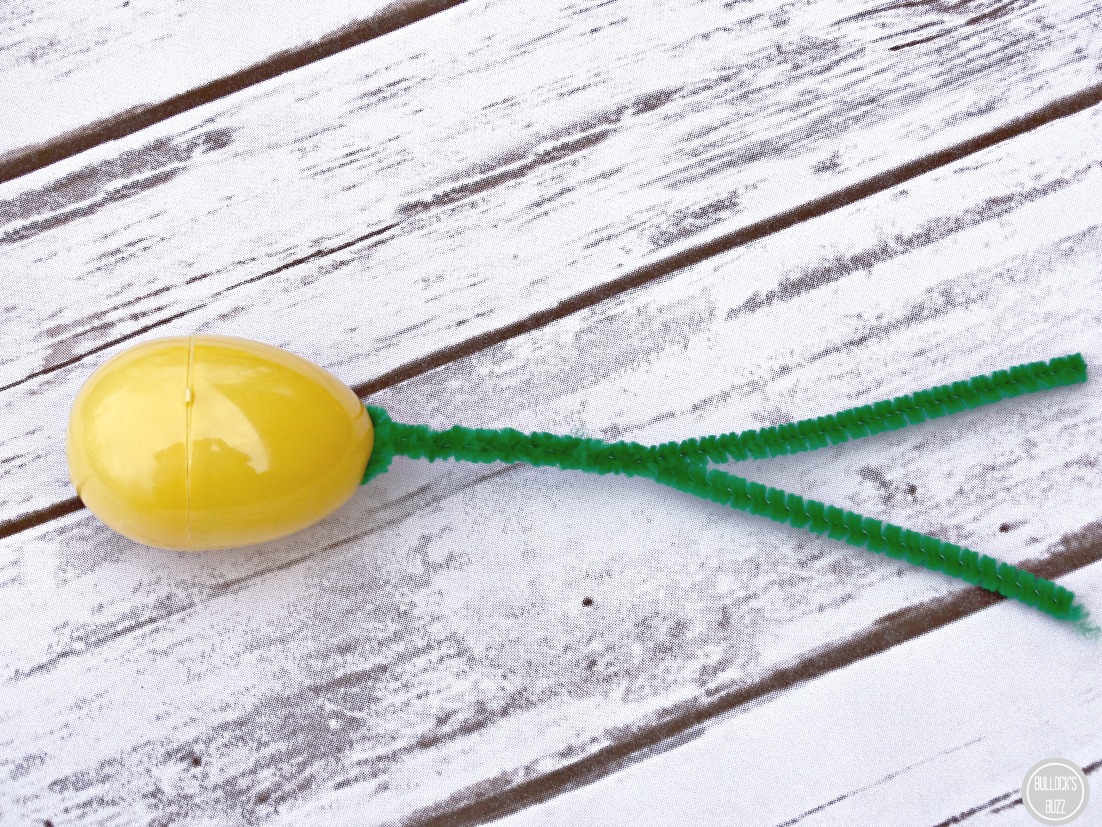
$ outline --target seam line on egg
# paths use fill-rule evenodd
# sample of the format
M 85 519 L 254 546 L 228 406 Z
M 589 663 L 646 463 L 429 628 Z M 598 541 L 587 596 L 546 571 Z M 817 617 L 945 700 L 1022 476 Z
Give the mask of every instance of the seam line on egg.
M 194 398 L 193 384 L 194 336 L 189 336 L 185 389 L 185 507 L 186 545 L 190 551 L 192 544 L 191 519 L 191 469 L 193 456 L 192 443 L 192 418 Z

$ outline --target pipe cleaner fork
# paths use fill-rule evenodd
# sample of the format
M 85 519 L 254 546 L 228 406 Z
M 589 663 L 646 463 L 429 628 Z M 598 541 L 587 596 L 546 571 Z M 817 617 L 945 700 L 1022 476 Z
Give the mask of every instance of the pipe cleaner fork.
M 481 429 L 457 426 L 444 430 L 396 422 L 380 406 L 366 405 L 375 427 L 375 444 L 361 483 L 365 483 L 386 470 L 395 455 L 427 460 L 454 459 L 478 463 L 501 462 L 643 477 L 693 495 L 933 570 L 942 572 L 1070 622 L 1087 635 L 1098 636 L 1099 630 L 1073 592 L 1047 579 L 959 545 L 708 467 L 706 463 L 765 458 L 815 449 L 933 419 L 1027 393 L 1086 381 L 1086 363 L 1078 352 L 1044 362 L 1033 362 L 824 416 L 770 427 L 647 446 L 628 441 L 613 442 L 540 432 L 526 434 L 511 428 Z
M 79 497 L 104 523 L 130 539 L 155 547 L 193 551 L 254 545 L 290 535 L 334 512 L 362 485 L 387 469 L 393 457 L 517 463 L 647 477 L 662 485 L 950 575 L 1071 622 L 1088 635 L 1100 632 L 1071 591 L 1043 578 L 958 545 L 708 467 L 708 463 L 763 458 L 811 450 L 973 408 L 1012 396 L 1086 381 L 1086 365 L 1080 354 L 1033 362 L 833 414 L 777 426 L 649 446 L 543 433 L 454 427 L 443 431 L 393 421 L 382 407 L 368 405 L 329 371 L 281 348 L 236 337 L 198 334 L 149 340 L 118 353 L 92 373 L 72 403 L 66 447 L 70 476 Z

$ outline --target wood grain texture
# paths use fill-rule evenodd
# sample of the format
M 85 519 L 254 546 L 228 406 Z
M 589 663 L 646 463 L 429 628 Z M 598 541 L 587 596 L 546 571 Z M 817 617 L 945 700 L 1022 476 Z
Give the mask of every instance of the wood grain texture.
M 26 409 L 65 410 L 90 369 L 140 336 L 207 330 L 251 336 L 296 349 L 365 390 L 442 352 L 445 360 L 542 322 L 540 315 L 630 273 L 653 279 L 688 249 L 691 257 L 750 225 L 765 231 L 816 198 L 829 209 L 836 194 L 1004 124 L 1099 81 L 1096 4 L 853 7 L 845 18 L 828 2 L 666 5 L 632 1 L 561 6 L 530 3 L 469 3 L 295 73 L 0 187 L 0 262 L 8 285 L 0 369 L 0 501 L 9 519 L 54 505 L 72 495 L 57 447 L 63 438 L 63 419 L 27 420 Z M 899 49 L 919 25 L 940 33 L 935 40 Z
M 657 488 L 643 480 L 594 478 L 551 470 L 398 462 L 330 520 L 283 542 L 217 556 L 152 552 L 119 540 L 86 514 L 71 515 L 0 544 L 3 692 L 0 697 L 1 812 L 66 823 L 460 824 L 509 810 L 509 792 L 740 691 L 922 604 L 961 592 L 956 581 Z M 1102 364 L 1102 228 L 1092 207 L 1102 174 L 1102 111 L 1055 122 L 900 187 L 746 246 L 373 396 L 398 419 L 593 434 L 654 442 L 811 416 L 1023 361 L 1082 350 L 1089 365 Z M 1097 496 L 1102 390 L 1092 381 L 835 448 L 738 466 L 749 477 L 896 522 L 1016 562 L 1076 553 L 1086 562 L 1102 557 Z M 1036 614 L 1036 635 L 1057 634 L 1059 624 Z
M 171 116 L 293 70 L 453 5 L 456 0 L 359 0 L 355 3 L 326 1 L 308 3 L 252 4 L 233 2 L 158 0 L 131 4 L 130 0 L 101 0 L 80 4 L 50 1 L 7 3 L 0 11 L 0 73 L 5 78 L 0 104 L 7 115 L 0 141 L 0 182 L 21 175 L 106 141 L 113 140 Z
M 622 772 L 495 823 L 501 827 L 545 827 L 590 824 L 618 827 L 640 824 L 738 824 L 747 827 L 829 827 L 833 825 L 891 824 L 895 827 L 1019 827 L 1033 822 L 1021 806 L 1021 780 L 1036 761 L 1058 756 L 1075 762 L 1085 770 L 1092 788 L 1089 804 L 1077 823 L 1095 824 L 1102 809 L 1096 798 L 1102 751 L 1097 722 L 1102 719 L 1102 666 L 1096 646 L 1071 633 L 1042 634 L 1027 611 L 1004 604 L 815 681 L 795 691 L 740 710 L 706 728 L 682 735 L 680 744 Z M 1102 605 L 1102 565 L 1096 564 L 1067 578 L 1066 585 Z

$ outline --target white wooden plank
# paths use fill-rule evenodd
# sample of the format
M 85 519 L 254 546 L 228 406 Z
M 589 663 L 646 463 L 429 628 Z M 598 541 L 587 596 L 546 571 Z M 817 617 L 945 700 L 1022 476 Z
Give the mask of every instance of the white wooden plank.
M 6 3 L 0 11 L 0 75 L 5 79 L 0 94 L 0 107 L 6 115 L 0 136 L 0 162 L 22 148 L 37 146 L 88 125 L 178 96 L 261 63 L 277 54 L 305 47 L 374 16 L 377 11 L 419 5 L 415 2 L 390 3 L 385 0 L 315 0 L 309 3 L 251 3 L 208 0 L 98 0 L 76 3 L 59 0 L 38 0 L 33 3 Z
M 681 739 L 683 744 L 592 784 L 494 823 L 504 827 L 597 824 L 613 827 L 633 825 L 744 825 L 748 827 L 822 827 L 843 824 L 890 824 L 894 827 L 928 827 L 966 824 L 970 827 L 1001 827 L 1033 823 L 1021 805 L 1021 784 L 1029 768 L 1045 758 L 1061 757 L 1089 769 L 1090 801 L 1076 824 L 1092 825 L 1100 822 L 1098 769 L 1102 764 L 1102 692 L 1102 669 L 1097 644 L 1067 630 L 1040 630 L 1028 609 L 1004 603 L 789 691 L 760 701 Z M 1068 576 L 1065 584 L 1102 606 L 1102 563 Z
M 0 501 L 8 515 L 27 513 L 72 495 L 57 455 L 63 418 L 25 420 L 28 407 L 63 410 L 90 369 L 135 336 L 208 330 L 254 336 L 296 349 L 358 384 L 525 319 L 587 289 L 959 142 L 1098 81 L 1098 42 L 1089 32 L 1099 9 L 1093 2 L 1005 7 L 992 17 L 969 23 L 986 5 L 941 12 L 907 4 L 889 10 L 864 5 L 842 20 L 833 2 L 782 5 L 766 0 L 726 7 L 716 0 L 692 5 L 628 1 L 563 6 L 530 2 L 465 4 L 288 76 L 0 188 L 6 318 L 0 351 L 0 458 Z M 944 37 L 894 52 L 914 27 L 936 20 Z M 22 483 L 29 467 L 37 485 Z
M 644 480 L 607 479 L 543 469 L 499 469 L 398 461 L 330 521 L 263 549 L 200 556 L 149 551 L 119 540 L 84 514 L 3 541 L 0 623 L 5 690 L 0 697 L 0 769 L 13 780 L 1 790 L 5 812 L 84 825 L 131 819 L 220 824 L 231 818 L 333 824 L 419 823 L 577 761 L 721 695 L 760 683 L 809 654 L 875 627 L 888 614 L 961 589 L 947 578 L 659 489 Z M 621 436 L 649 442 L 802 418 L 1037 358 L 1082 350 L 1090 366 L 1102 364 L 1101 230 L 1092 207 L 1099 183 L 1102 113 L 1092 109 L 835 213 L 722 256 L 372 397 L 400 419 Z M 739 466 L 751 477 L 927 532 L 1012 561 L 1043 559 L 1096 538 L 1102 385 L 1092 381 L 828 450 Z M 1037 638 L 1061 633 L 1055 621 L 1032 613 Z

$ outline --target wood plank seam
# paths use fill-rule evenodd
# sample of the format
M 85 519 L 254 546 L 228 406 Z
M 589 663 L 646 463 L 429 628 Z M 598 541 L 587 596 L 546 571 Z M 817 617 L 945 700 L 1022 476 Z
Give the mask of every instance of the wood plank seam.
M 1020 794 L 1020 790 L 1013 790 L 1004 794 L 991 799 L 984 803 L 964 811 L 933 826 L 934 827 L 947 827 L 964 822 L 974 816 L 984 812 L 997 813 L 1022 805 L 1023 801 Z M 1090 775 L 1102 767 L 1102 758 L 1087 765 L 1082 768 L 1084 775 Z M 1017 798 L 1009 801 L 1008 800 L 1017 794 Z
M 551 307 L 519 320 L 426 355 L 351 388 L 359 397 L 365 397 L 549 324 L 708 259 L 847 206 L 1055 121 L 1077 114 L 1102 102 L 1102 83 L 1060 99 L 997 128 L 879 174 L 829 194 L 643 266 L 616 279 L 581 292 Z M 0 540 L 84 508 L 75 497 L 0 522 Z M 0 388 L 0 392 L 33 378 L 75 364 L 85 357 L 188 314 L 185 310 L 104 345 Z M 254 277 L 252 281 L 334 253 L 400 226 L 396 222 L 330 250 L 320 250 Z
M 873 626 L 826 649 L 801 658 L 787 668 L 778 669 L 763 680 L 717 696 L 705 703 L 666 711 L 661 723 L 625 734 L 623 740 L 602 749 L 581 760 L 482 797 L 460 793 L 430 811 L 413 814 L 401 827 L 472 827 L 490 822 L 603 778 L 647 756 L 673 748 L 694 737 L 694 731 L 713 718 L 755 700 L 762 699 L 884 651 L 1001 602 L 1006 598 L 978 588 L 970 588 L 883 616 Z M 1102 522 L 1094 522 L 1079 532 L 1060 538 L 1063 549 L 1042 560 L 1022 561 L 1021 567 L 1047 577 L 1058 577 L 1102 560 Z M 990 806 L 990 801 L 975 812 Z
M 281 265 L 221 289 L 211 294 L 209 298 L 214 299 L 226 293 L 244 286 L 281 273 L 300 265 L 330 256 L 382 235 L 399 226 L 397 222 L 376 229 L 336 246 L 318 249 L 313 252 L 294 259 Z M 185 310 L 139 328 L 123 336 L 104 342 L 89 350 L 59 362 L 46 368 L 33 372 L 16 381 L 0 387 L 0 393 L 9 390 L 36 378 L 64 369 L 78 363 L 89 356 L 123 343 L 193 312 L 200 307 Z
M 350 25 L 302 47 L 277 53 L 258 63 L 155 104 L 136 107 L 57 137 L 45 143 L 9 153 L 0 159 L 0 183 L 17 178 L 104 143 L 121 138 L 182 113 L 319 61 L 397 30 L 460 4 L 465 0 L 414 0 L 410 3 L 395 3 L 367 19 Z

